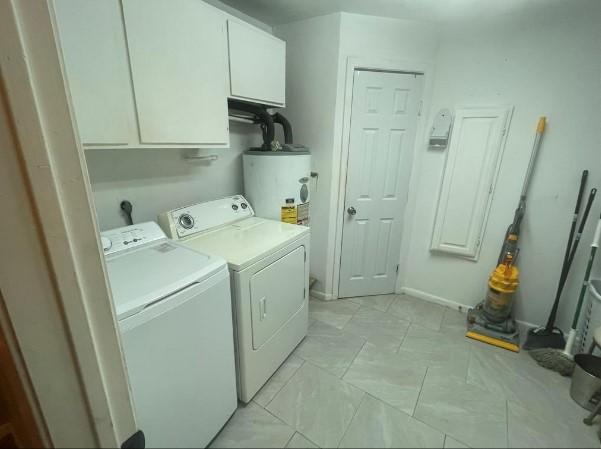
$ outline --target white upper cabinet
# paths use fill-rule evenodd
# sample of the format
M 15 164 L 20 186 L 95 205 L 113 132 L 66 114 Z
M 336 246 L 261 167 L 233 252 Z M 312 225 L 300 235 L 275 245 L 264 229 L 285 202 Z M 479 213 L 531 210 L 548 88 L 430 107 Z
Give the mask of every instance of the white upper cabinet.
M 229 147 L 228 97 L 276 106 L 285 106 L 285 42 L 240 21 L 201 0 L 54 0 L 58 39 L 63 55 L 66 79 L 81 140 L 85 148 L 212 148 Z
M 104 146 L 115 146 L 126 145 L 136 139 L 136 127 L 126 44 L 121 14 L 121 7 L 118 0 L 89 1 L 73 0 L 55 0 L 55 8 L 61 46 L 63 54 L 67 81 L 81 140 L 84 144 Z
M 228 20 L 229 65 L 230 73 L 230 97 L 238 99 L 277 106 L 285 106 L 285 70 L 286 48 L 285 42 L 269 34 L 254 27 L 235 20 Z
M 455 116 L 451 141 L 448 152 L 434 227 L 431 249 L 471 259 L 477 260 L 493 195 L 505 141 L 512 112 L 512 107 L 490 107 L 457 109 Z
M 227 99 L 226 33 L 224 19 L 213 8 L 198 0 L 123 0 L 123 10 L 128 43 L 140 134 L 141 144 L 198 144 L 202 146 L 229 146 Z

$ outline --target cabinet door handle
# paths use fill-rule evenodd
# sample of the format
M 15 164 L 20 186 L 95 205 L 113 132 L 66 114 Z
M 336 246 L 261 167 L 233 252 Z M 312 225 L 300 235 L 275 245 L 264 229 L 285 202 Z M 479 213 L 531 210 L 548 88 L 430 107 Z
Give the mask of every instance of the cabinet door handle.
M 350 206 L 347 210 L 348 214 L 352 216 L 356 215 L 356 209 L 352 206 Z

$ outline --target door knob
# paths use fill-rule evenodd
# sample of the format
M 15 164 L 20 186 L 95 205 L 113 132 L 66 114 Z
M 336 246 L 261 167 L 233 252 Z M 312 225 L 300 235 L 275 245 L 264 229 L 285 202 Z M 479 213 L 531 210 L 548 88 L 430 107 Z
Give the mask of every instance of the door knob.
M 348 214 L 352 216 L 356 215 L 356 209 L 352 206 L 350 206 L 347 210 Z

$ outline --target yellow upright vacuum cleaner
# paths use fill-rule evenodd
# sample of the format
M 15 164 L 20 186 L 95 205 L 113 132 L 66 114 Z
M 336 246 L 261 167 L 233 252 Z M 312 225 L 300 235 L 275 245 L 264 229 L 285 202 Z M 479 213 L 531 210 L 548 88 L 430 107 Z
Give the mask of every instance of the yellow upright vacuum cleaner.
M 536 134 L 530 159 L 523 185 L 518 206 L 515 212 L 513 221 L 507 230 L 502 248 L 495 268 L 489 278 L 486 298 L 474 308 L 468 311 L 467 324 L 467 337 L 519 353 L 520 346 L 519 333 L 517 325 L 511 314 L 513 304 L 514 294 L 519 284 L 519 271 L 516 264 L 519 253 L 518 243 L 521 223 L 525 213 L 527 192 L 546 125 L 546 117 L 540 117 L 536 129 Z

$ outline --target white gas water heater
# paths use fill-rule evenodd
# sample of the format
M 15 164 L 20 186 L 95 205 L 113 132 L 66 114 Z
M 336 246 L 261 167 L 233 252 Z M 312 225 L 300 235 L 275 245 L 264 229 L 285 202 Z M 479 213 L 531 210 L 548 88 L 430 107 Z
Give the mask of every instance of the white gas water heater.
M 241 117 L 232 113 L 232 111 L 244 112 L 243 118 L 248 119 L 260 125 L 263 133 L 263 145 L 259 148 L 251 148 L 243 154 L 244 194 L 254 209 L 256 216 L 305 226 L 309 226 L 309 218 L 311 167 L 311 155 L 307 147 L 293 143 L 292 128 L 287 119 L 279 113 L 270 114 L 264 106 L 229 99 L 230 116 Z M 275 138 L 275 126 L 276 122 L 283 127 L 285 144 L 281 145 Z
M 289 148 L 285 145 L 281 150 L 273 151 L 247 150 L 243 156 L 244 181 L 245 195 L 254 209 L 257 216 L 296 224 L 309 225 L 309 217 L 311 166 L 311 157 L 308 149 Z

